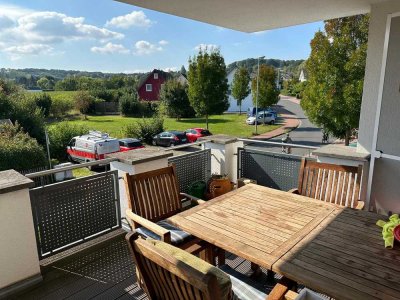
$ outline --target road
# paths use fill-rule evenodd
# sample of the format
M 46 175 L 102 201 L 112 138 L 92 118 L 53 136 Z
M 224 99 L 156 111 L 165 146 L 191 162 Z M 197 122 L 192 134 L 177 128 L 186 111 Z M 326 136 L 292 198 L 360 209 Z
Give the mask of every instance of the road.
M 294 101 L 293 102 L 294 97 L 281 96 L 281 100 L 277 103 L 278 109 L 278 113 L 287 113 L 289 112 L 297 116 L 300 121 L 299 127 L 294 130 L 289 134 L 293 144 L 297 144 L 315 147 L 318 147 L 322 145 L 322 133 L 321 129 L 314 125 L 305 115 L 300 105 Z M 263 146 L 257 145 L 250 145 L 253 147 L 265 149 L 276 152 L 282 152 L 280 147 Z M 302 155 L 307 154 L 311 151 L 304 149 L 293 149 L 291 153 Z M 269 141 L 277 142 L 281 142 L 282 136 L 270 139 Z

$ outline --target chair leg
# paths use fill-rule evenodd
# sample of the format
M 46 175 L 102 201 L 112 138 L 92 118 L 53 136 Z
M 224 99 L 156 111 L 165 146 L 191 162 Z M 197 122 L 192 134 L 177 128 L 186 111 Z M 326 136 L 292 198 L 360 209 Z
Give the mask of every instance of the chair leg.
M 251 277 L 256 278 L 262 274 L 262 271 L 259 265 L 254 263 L 251 263 L 251 269 L 253 272 L 251 275 Z

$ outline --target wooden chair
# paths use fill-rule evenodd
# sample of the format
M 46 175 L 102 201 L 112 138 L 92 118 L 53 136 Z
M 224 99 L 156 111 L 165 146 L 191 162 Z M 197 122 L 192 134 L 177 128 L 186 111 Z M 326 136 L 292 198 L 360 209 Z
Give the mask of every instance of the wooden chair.
M 141 280 L 141 286 L 145 291 L 149 299 L 163 300 L 164 299 L 173 300 L 177 299 L 182 300 L 228 300 L 232 299 L 249 300 L 263 300 L 267 299 L 267 295 L 244 282 L 231 276 L 219 269 L 182 250 L 161 241 L 147 240 L 142 239 L 137 233 L 128 233 L 126 239 L 136 266 L 138 281 Z M 237 298 L 232 298 L 234 293 Z
M 359 200 L 360 187 L 362 172 L 362 167 L 360 164 L 358 167 L 321 163 L 303 158 L 299 173 L 298 188 L 290 190 L 290 192 L 336 204 L 343 206 L 359 209 L 364 208 L 364 202 Z
M 142 236 L 146 238 L 160 239 L 165 242 L 170 243 L 191 253 L 195 254 L 200 253 L 203 259 L 210 261 L 214 260 L 211 245 L 196 238 L 165 221 L 165 219 L 178 213 L 183 210 L 182 203 L 182 199 L 189 199 L 191 203 L 197 205 L 206 202 L 184 193 L 180 193 L 176 174 L 175 165 L 134 175 L 125 174 L 125 182 L 129 209 L 125 210 L 127 218 L 131 226 Z

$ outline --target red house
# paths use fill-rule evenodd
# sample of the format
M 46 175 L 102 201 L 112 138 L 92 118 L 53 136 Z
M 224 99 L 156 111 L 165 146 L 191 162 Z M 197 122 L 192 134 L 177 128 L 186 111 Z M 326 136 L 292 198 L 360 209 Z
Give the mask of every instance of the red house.
M 153 71 L 143 76 L 139 84 L 138 89 L 138 95 L 141 100 L 150 101 L 159 101 L 159 94 L 162 86 L 169 77 L 169 73 L 160 70 L 154 69 Z

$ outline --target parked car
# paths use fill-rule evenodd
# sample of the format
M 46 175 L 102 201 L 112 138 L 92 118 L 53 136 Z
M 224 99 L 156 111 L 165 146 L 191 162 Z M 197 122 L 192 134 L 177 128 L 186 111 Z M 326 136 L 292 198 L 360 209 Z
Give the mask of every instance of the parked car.
M 181 131 L 166 131 L 158 134 L 153 137 L 153 145 L 160 146 L 164 146 L 168 147 L 169 146 L 173 146 L 188 143 L 188 140 L 185 132 Z
M 264 111 L 260 112 L 259 113 L 257 119 L 257 124 L 261 124 L 265 122 L 265 124 L 275 124 L 276 119 L 274 115 L 270 112 Z M 256 119 L 255 117 L 250 117 L 246 119 L 246 123 L 249 125 L 255 125 Z
M 131 138 L 125 138 L 123 139 L 119 139 L 120 151 L 123 152 L 131 150 L 139 149 L 140 148 L 144 148 L 144 147 L 140 140 Z
M 198 138 L 212 135 L 212 134 L 209 130 L 202 128 L 192 128 L 185 131 L 186 133 L 187 138 L 189 142 L 196 142 Z
M 276 110 L 275 110 L 270 107 L 269 107 L 265 109 L 263 108 L 258 108 L 258 113 L 265 111 L 270 112 L 274 115 L 275 119 L 277 119 L 277 114 Z M 256 114 L 256 108 L 254 107 L 249 107 L 247 111 L 247 116 L 250 117 L 254 117 Z
M 104 159 L 106 154 L 108 154 L 120 151 L 120 147 L 118 139 L 110 137 L 107 133 L 104 133 L 96 131 L 89 131 L 89 134 L 80 136 L 73 137 L 69 143 L 66 150 L 67 152 L 67 156 L 69 161 L 80 162 L 88 162 L 97 160 Z

